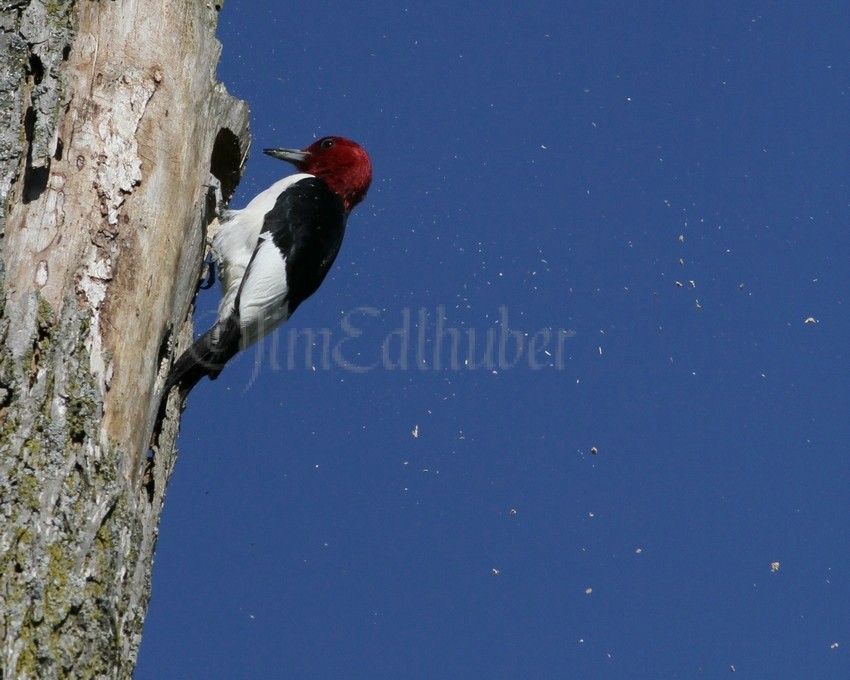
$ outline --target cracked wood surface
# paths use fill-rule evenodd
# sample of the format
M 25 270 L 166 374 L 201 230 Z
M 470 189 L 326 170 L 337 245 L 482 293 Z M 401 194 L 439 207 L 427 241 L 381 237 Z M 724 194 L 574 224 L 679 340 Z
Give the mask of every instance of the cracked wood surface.
M 0 222 L 2 232 L 0 340 L 0 678 L 131 677 L 150 591 L 150 570 L 164 492 L 175 461 L 179 408 L 170 407 L 153 451 L 149 451 L 163 375 L 173 354 L 192 340 L 191 311 L 205 246 L 204 231 L 235 188 L 248 151 L 248 107 L 231 97 L 214 78 L 220 47 L 214 37 L 219 3 L 184 0 L 130 0 L 120 3 L 23 0 L 0 3 Z

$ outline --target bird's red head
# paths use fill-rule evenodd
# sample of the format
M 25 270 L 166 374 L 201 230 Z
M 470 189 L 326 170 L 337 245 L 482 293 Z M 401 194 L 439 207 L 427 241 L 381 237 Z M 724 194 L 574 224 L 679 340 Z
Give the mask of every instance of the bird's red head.
M 317 176 L 325 180 L 332 190 L 342 197 L 347 210 L 353 209 L 364 197 L 370 185 L 372 176 L 370 159 L 366 151 L 357 143 L 342 137 L 328 136 L 315 142 L 303 150 L 279 149 L 265 149 L 264 153 L 293 164 L 299 171 Z

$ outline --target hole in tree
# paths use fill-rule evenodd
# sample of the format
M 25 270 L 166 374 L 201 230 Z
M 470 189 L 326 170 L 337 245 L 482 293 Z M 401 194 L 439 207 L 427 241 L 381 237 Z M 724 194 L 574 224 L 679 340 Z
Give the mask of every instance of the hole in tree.
M 152 449 L 150 450 L 146 461 L 145 468 L 142 478 L 142 487 L 146 493 L 147 499 L 149 504 L 153 502 L 155 487 L 155 479 L 154 474 L 155 462 L 155 455 Z
M 25 136 L 27 143 L 27 154 L 24 175 L 23 202 L 28 203 L 37 199 L 42 194 L 46 187 L 49 177 L 49 164 L 44 167 L 34 168 L 32 165 L 32 154 L 33 142 L 35 131 L 36 115 L 32 105 L 26 111 L 24 122 Z
M 29 71 L 33 78 L 35 85 L 39 85 L 42 81 L 44 74 L 44 68 L 41 60 L 36 54 L 31 54 L 29 61 Z
M 160 344 L 158 352 L 157 365 L 161 367 L 166 358 L 168 357 L 171 344 L 172 333 L 172 329 L 170 326 L 166 331 Z
M 241 153 L 237 136 L 230 129 L 222 128 L 217 135 L 213 148 L 210 165 L 210 171 L 220 182 L 225 203 L 229 201 L 235 191 L 239 178 L 239 173 L 241 162 Z

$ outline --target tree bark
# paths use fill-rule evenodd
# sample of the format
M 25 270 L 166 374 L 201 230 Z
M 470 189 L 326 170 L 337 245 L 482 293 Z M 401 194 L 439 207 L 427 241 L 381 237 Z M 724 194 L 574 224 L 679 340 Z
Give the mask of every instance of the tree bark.
M 192 341 L 191 308 L 201 273 L 207 227 L 239 181 L 249 143 L 247 106 L 228 95 L 214 76 L 221 47 L 214 37 L 220 3 L 201 0 L 125 0 L 121 2 L 57 0 L 0 0 L 0 293 L 0 678 L 132 677 L 150 592 L 150 573 L 164 491 L 175 462 L 180 408 L 170 403 L 164 422 L 156 423 L 161 387 L 172 355 Z

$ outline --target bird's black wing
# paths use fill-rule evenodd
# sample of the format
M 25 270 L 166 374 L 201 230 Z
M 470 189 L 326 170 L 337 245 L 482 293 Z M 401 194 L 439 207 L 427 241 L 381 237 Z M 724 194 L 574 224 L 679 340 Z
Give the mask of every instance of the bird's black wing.
M 270 235 L 275 246 L 285 259 L 286 281 L 288 289 L 287 300 L 289 314 L 318 289 L 329 271 L 341 247 L 347 219 L 347 212 L 341 197 L 330 189 L 324 180 L 317 177 L 311 177 L 299 181 L 287 188 L 278 198 L 273 209 L 266 215 L 261 233 L 261 242 L 264 234 Z M 244 279 L 250 277 L 250 263 Z
M 340 250 L 348 214 L 341 198 L 320 178 L 310 177 L 299 181 L 287 188 L 278 198 L 273 209 L 266 214 L 259 241 L 241 283 L 232 314 L 226 319 L 221 319 L 175 362 L 166 383 L 165 395 L 177 384 L 185 394 L 205 375 L 215 380 L 226 363 L 237 353 L 244 342 L 240 328 L 241 297 L 244 291 L 251 288 L 252 277 L 280 279 L 280 287 L 286 290 L 285 298 L 274 302 L 286 309 L 285 318 L 319 288 Z

